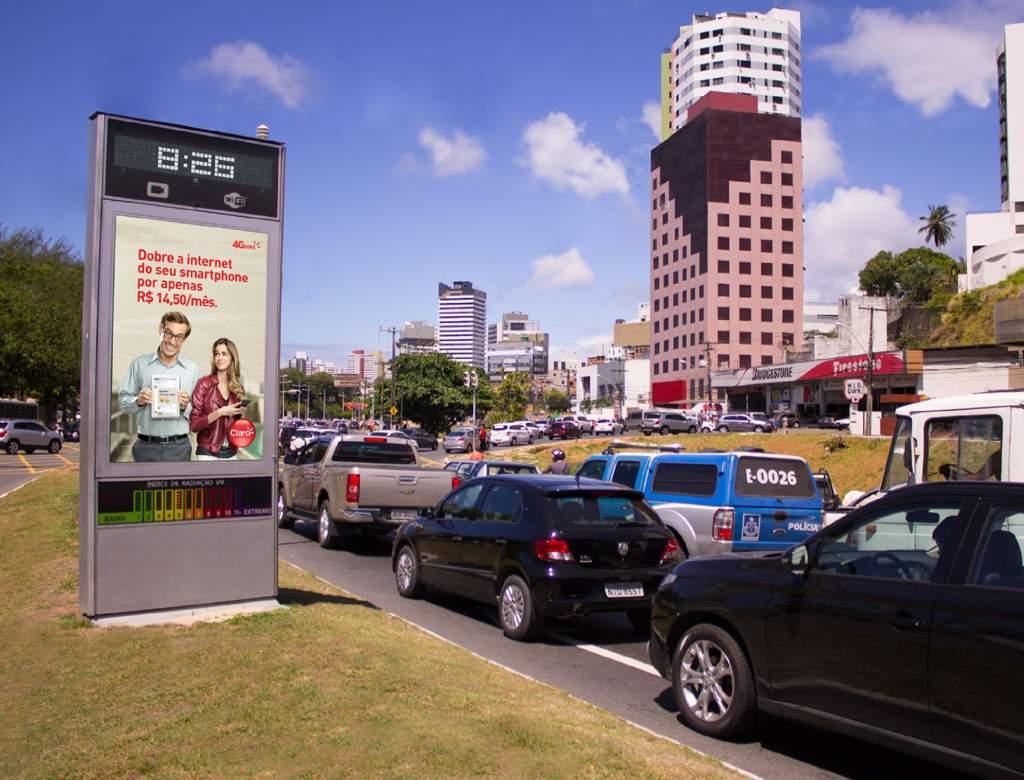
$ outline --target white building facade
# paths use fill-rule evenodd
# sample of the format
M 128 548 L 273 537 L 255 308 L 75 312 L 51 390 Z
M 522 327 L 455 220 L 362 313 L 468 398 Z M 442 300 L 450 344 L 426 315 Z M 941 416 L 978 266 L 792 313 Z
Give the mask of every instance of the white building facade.
M 437 337 L 438 351 L 448 355 L 455 361 L 481 369 L 485 369 L 486 319 L 486 293 L 473 287 L 472 281 L 455 281 L 451 286 L 441 283 L 438 288 L 438 316 Z
M 962 285 L 971 290 L 997 283 L 1024 266 L 1024 22 L 1004 26 L 1004 38 L 997 51 L 996 64 L 998 76 L 1001 210 L 997 212 L 968 214 L 966 220 L 966 254 L 968 258 L 966 279 Z
M 665 139 L 687 122 L 687 110 L 709 91 L 756 95 L 759 113 L 776 113 L 794 117 L 801 116 L 801 21 L 799 11 L 774 8 L 766 12 L 695 14 L 690 24 L 682 26 L 669 51 L 662 55 L 661 139 Z

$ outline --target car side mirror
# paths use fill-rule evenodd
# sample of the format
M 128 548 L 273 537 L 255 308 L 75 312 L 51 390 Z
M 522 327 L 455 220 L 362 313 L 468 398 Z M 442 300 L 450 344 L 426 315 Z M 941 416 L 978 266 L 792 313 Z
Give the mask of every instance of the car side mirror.
M 809 569 L 810 557 L 810 551 L 806 545 L 799 545 L 785 552 L 782 557 L 782 565 L 785 570 L 792 574 L 801 576 L 807 573 Z
M 426 518 L 431 519 L 435 517 L 435 507 L 425 507 L 420 513 L 422 517 Z

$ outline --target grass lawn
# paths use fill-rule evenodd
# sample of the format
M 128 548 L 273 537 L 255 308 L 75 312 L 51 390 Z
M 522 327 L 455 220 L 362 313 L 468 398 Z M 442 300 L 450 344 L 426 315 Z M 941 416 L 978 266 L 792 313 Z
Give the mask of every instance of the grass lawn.
M 766 451 L 803 457 L 814 471 L 828 469 L 840 498 L 849 490 L 867 490 L 879 486 L 889 446 L 889 440 L 836 434 L 830 431 L 801 432 L 765 434 L 693 434 L 616 437 L 643 444 L 679 443 L 688 452 L 697 452 L 706 447 L 729 450 L 738 446 L 760 446 Z M 585 436 L 580 439 L 521 448 L 513 450 L 492 447 L 485 455 L 490 459 L 503 459 L 534 463 L 543 469 L 551 462 L 550 451 L 557 447 L 564 450 L 573 472 L 588 456 L 601 452 L 614 437 L 597 437 Z M 830 453 L 826 444 L 837 440 L 847 446 Z
M 633 728 L 618 718 L 546 686 L 527 681 L 427 635 L 292 568 L 282 565 L 280 599 L 289 610 L 188 627 L 94 629 L 77 617 L 77 472 L 70 468 L 45 476 L 0 501 L 0 614 L 3 640 L 0 656 L 0 777 L 369 777 L 735 777 L 715 762 Z

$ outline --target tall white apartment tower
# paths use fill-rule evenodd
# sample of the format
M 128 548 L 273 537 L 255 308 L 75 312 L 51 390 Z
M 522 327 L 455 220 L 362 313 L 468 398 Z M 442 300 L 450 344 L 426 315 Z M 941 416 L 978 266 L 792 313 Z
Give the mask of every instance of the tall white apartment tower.
M 1024 22 L 1004 26 L 1004 36 L 996 51 L 997 88 L 999 103 L 999 122 L 1000 190 L 1001 210 L 997 212 L 967 214 L 965 235 L 966 241 L 967 272 L 964 286 L 971 289 L 995 284 L 1024 266 Z
M 472 281 L 456 281 L 450 286 L 440 282 L 438 289 L 438 318 L 437 337 L 438 351 L 450 356 L 453 360 L 482 369 L 485 367 L 485 350 L 487 330 L 486 321 L 486 293 L 473 287 Z
M 688 109 L 710 91 L 757 96 L 757 113 L 775 113 L 792 117 L 801 116 L 801 89 L 800 12 L 774 8 L 766 12 L 695 14 L 690 24 L 682 26 L 671 47 L 661 56 L 661 137 L 663 141 L 686 123 Z

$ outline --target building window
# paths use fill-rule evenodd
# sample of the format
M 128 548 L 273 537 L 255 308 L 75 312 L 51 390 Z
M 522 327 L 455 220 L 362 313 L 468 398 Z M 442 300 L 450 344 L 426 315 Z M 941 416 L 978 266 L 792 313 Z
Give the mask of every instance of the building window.
M 748 354 L 740 354 L 739 357 L 739 368 L 751 368 L 751 356 Z
M 673 294 L 673 305 L 678 307 L 679 303 L 679 293 L 677 292 Z
M 794 300 L 794 289 L 791 287 L 782 287 L 782 300 Z
M 729 273 L 730 266 L 729 261 L 725 260 L 719 260 L 717 266 L 719 273 Z
M 674 230 L 674 240 L 679 240 L 680 234 L 680 230 L 677 226 Z
M 794 277 L 794 265 L 790 264 L 782 264 L 782 277 Z
M 782 241 L 782 254 L 794 254 L 794 242 L 790 241 Z
M 678 350 L 680 345 L 680 340 L 679 336 L 675 336 L 673 339 L 673 348 Z
M 763 230 L 768 230 L 772 229 L 773 225 L 771 217 L 766 217 L 762 216 L 760 219 L 760 228 Z
M 751 285 L 739 285 L 739 298 L 750 298 L 752 293 Z
M 720 236 L 717 240 L 717 246 L 719 250 L 729 250 L 730 246 L 730 242 L 729 237 L 725 236 Z
M 794 222 L 792 218 L 782 218 L 782 231 L 793 232 Z
M 699 296 L 700 298 L 704 298 L 704 286 L 700 284 L 699 289 Z
M 728 227 L 730 223 L 729 214 L 727 213 L 719 213 L 717 216 L 717 222 L 718 226 Z
M 771 253 L 773 250 L 773 244 L 772 240 L 762 239 L 760 243 L 762 253 Z
M 729 365 L 729 356 L 725 354 L 718 354 L 718 369 L 728 369 Z M 724 391 L 718 388 L 719 398 L 720 400 L 723 396 Z
M 749 262 L 741 261 L 739 264 L 739 273 L 742 275 L 751 275 L 751 263 Z
M 662 256 L 662 264 L 665 266 L 669 265 L 668 264 L 668 254 L 666 251 Z
M 661 237 L 661 242 L 662 246 L 667 245 L 668 239 L 668 235 L 667 233 L 663 233 Z
M 787 209 L 792 209 L 794 201 L 792 196 L 787 195 L 783 195 L 781 198 L 781 202 L 782 208 Z
M 662 372 L 667 374 L 668 370 L 668 360 L 664 360 L 663 362 L 662 360 Z
M 660 278 L 655 276 L 654 281 L 654 289 L 656 290 L 660 289 Z
M 677 358 L 673 358 L 672 365 L 674 371 L 678 371 L 679 369 L 679 359 Z
M 794 314 L 793 310 L 783 310 L 782 315 L 782 323 L 794 323 Z
M 769 323 L 773 321 L 773 309 L 761 309 L 761 322 Z
M 689 246 L 685 245 L 682 248 L 682 257 L 685 258 L 688 256 L 688 247 Z
M 704 320 L 704 309 L 702 308 L 698 310 L 699 318 L 699 320 L 702 321 Z
M 781 182 L 783 186 L 793 186 L 793 174 L 789 173 L 781 173 Z
M 752 310 L 749 308 L 739 308 L 739 321 L 751 321 L 752 317 Z
M 660 354 L 660 343 L 655 341 L 654 346 L 654 353 L 655 355 Z
M 1015 201 L 1014 208 L 1015 212 L 1024 212 L 1024 201 Z
M 718 284 L 718 297 L 728 297 L 730 294 L 730 289 L 728 284 Z
M 659 366 L 656 362 L 653 367 L 653 371 L 656 376 L 660 373 L 660 368 Z
M 742 228 L 751 228 L 751 215 L 739 215 L 739 226 Z
M 673 272 L 673 284 L 678 284 L 679 282 L 679 271 L 677 270 Z
M 771 171 L 762 171 L 760 174 L 760 184 L 772 184 L 773 179 Z
M 654 333 L 659 333 L 660 331 L 660 324 L 658 320 L 655 320 L 653 324 L 653 329 Z M 657 310 L 657 305 L 656 308 Z
M 739 205 L 751 205 L 751 192 L 739 192 Z
M 695 346 L 696 344 L 696 334 L 692 332 L 689 335 L 689 340 L 690 346 Z
M 660 310 L 660 303 L 658 299 L 654 299 L 654 311 L 656 312 Z M 655 328 L 657 325 L 657 323 L 655 323 Z
M 673 314 L 673 327 L 679 327 L 680 321 L 680 316 L 679 314 L 675 314 L 674 316 Z
M 770 286 L 761 286 L 761 297 L 765 299 L 773 299 L 773 288 Z
M 794 334 L 791 332 L 782 332 L 782 342 L 784 346 L 792 346 L 794 343 Z
M 772 336 L 771 332 L 761 332 L 761 346 L 772 346 Z
M 766 355 L 761 358 L 761 365 L 773 365 L 773 357 L 769 355 Z
M 717 316 L 718 320 L 723 321 L 730 321 L 730 311 L 729 307 L 718 307 L 717 312 Z
M 739 238 L 739 247 L 740 251 L 751 251 L 751 238 Z
M 662 223 L 663 225 L 668 223 L 668 215 L 667 211 L 662 213 Z
M 679 251 L 678 249 L 674 249 L 672 253 L 672 258 L 673 262 L 677 262 L 679 258 Z
M 771 194 L 766 194 L 760 195 L 760 203 L 762 207 L 773 207 L 773 198 Z
M 726 331 L 721 330 L 717 332 L 717 342 L 720 344 L 726 344 L 730 343 L 730 331 L 724 330 Z
M 773 275 L 773 267 L 772 263 L 768 262 L 762 262 L 760 268 L 761 274 L 765 276 L 769 276 Z
M 657 249 L 657 239 L 655 238 L 652 242 L 652 249 Z
M 751 336 L 751 332 L 745 331 L 741 331 L 739 334 L 739 343 L 742 345 L 747 345 L 752 343 Z
M 781 162 L 784 164 L 792 164 L 793 160 L 793 155 L 791 151 L 782 151 L 781 156 Z

